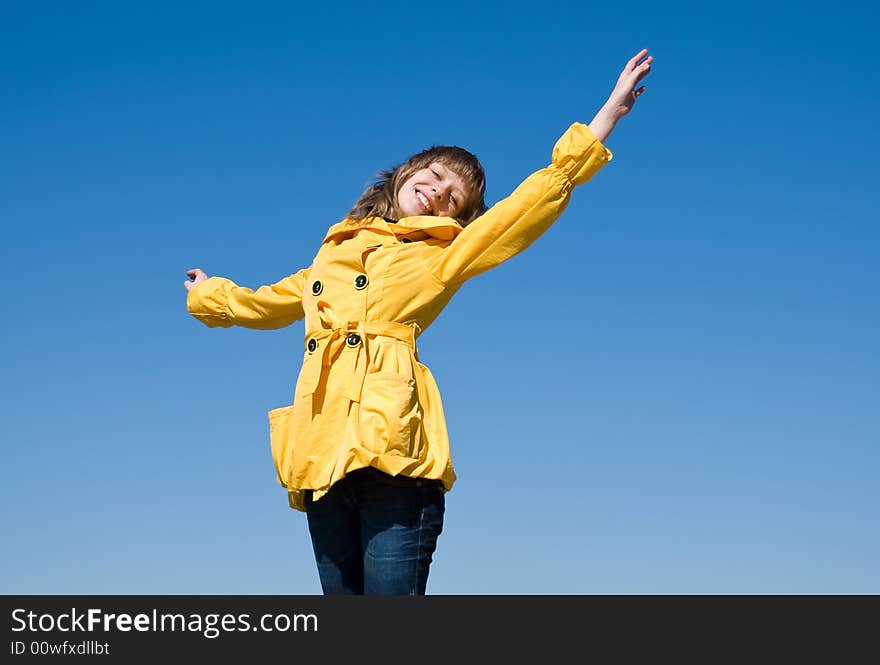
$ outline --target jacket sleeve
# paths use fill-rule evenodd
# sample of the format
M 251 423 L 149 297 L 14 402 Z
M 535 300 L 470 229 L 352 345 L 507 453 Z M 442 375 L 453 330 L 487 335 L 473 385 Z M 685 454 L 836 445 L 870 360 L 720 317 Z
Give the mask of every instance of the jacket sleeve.
M 498 265 L 529 247 L 562 213 L 567 206 L 572 188 L 587 181 L 612 158 L 612 154 L 594 135 L 587 125 L 574 122 L 555 144 L 550 165 L 534 173 L 521 183 L 511 195 L 496 204 L 468 225 L 439 256 L 433 268 L 434 275 L 445 284 L 459 284 Z
M 256 329 L 275 329 L 284 327 L 304 317 L 302 295 L 309 269 L 305 268 L 273 284 L 259 287 L 256 291 L 238 285 L 226 278 L 213 276 L 189 290 L 187 297 L 187 309 L 196 318 L 209 327 L 230 327 L 235 325 Z

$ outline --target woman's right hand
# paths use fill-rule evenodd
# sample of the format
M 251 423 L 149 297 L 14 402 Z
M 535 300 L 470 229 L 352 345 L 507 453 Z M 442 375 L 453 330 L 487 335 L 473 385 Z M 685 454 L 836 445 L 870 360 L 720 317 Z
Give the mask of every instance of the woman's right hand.
M 187 291 L 189 291 L 198 284 L 208 279 L 208 275 L 198 268 L 187 270 L 186 274 L 192 279 L 184 281 L 184 285 Z

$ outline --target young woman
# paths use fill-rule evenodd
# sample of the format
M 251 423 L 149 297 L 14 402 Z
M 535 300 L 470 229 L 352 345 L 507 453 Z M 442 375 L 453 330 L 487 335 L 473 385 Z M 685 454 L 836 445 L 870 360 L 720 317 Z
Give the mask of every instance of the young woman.
M 311 265 L 273 284 L 253 290 L 196 269 L 188 270 L 188 312 L 210 327 L 240 326 L 275 330 L 305 317 L 304 355 L 292 405 L 269 411 L 271 451 L 280 483 L 287 489 L 290 507 L 306 512 L 323 593 L 424 594 L 430 565 L 443 522 L 445 494 L 455 481 L 440 393 L 428 368 L 419 362 L 415 339 L 433 322 L 463 283 L 525 250 L 562 214 L 574 186 L 585 183 L 613 157 L 603 142 L 645 89 L 636 85 L 649 73 L 653 59 L 644 49 L 627 62 L 611 94 L 589 125 L 574 122 L 555 144 L 550 165 L 532 174 L 509 196 L 487 210 L 484 203 L 485 179 L 479 160 L 459 147 L 436 147 L 419 153 L 380 177 L 362 196 L 344 220 L 330 227 Z

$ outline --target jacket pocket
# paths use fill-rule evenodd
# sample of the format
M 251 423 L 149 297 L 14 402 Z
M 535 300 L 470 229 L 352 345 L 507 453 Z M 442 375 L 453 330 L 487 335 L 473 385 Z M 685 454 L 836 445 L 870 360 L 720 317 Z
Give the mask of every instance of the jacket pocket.
M 287 477 L 286 468 L 292 448 L 293 421 L 294 405 L 274 409 L 268 412 L 270 431 L 271 452 L 279 484 L 287 488 Z
M 422 433 L 421 429 L 423 412 L 414 378 L 394 373 L 384 372 L 376 372 L 365 375 L 360 404 L 360 429 L 362 442 L 365 448 L 372 452 L 417 459 L 422 455 Z

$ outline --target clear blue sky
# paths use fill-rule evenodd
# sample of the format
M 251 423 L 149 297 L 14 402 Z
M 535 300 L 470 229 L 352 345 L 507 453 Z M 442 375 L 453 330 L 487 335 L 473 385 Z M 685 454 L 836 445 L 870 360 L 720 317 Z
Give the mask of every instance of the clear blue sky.
M 877 190 L 880 102 L 873 44 L 879 28 L 866 3 L 402 3 L 302 5 L 298 3 L 3 3 L 0 15 L 0 219 L 3 233 L 2 422 L 0 593 L 320 593 L 304 515 L 289 509 L 270 460 L 266 410 L 289 403 L 301 357 L 302 321 L 280 331 L 208 330 L 185 312 L 184 270 L 197 266 L 255 288 L 308 265 L 327 227 L 340 219 L 375 172 L 433 144 L 459 144 L 478 154 L 487 170 L 489 202 L 505 197 L 528 173 L 547 164 L 554 141 L 573 120 L 590 122 L 630 55 L 647 46 L 657 59 L 645 93 L 607 141 L 615 160 L 575 194 L 565 215 L 526 252 L 466 285 L 420 341 L 420 356 L 432 369 L 444 396 L 457 473 L 428 588 L 429 593 L 880 593 L 880 387 Z

